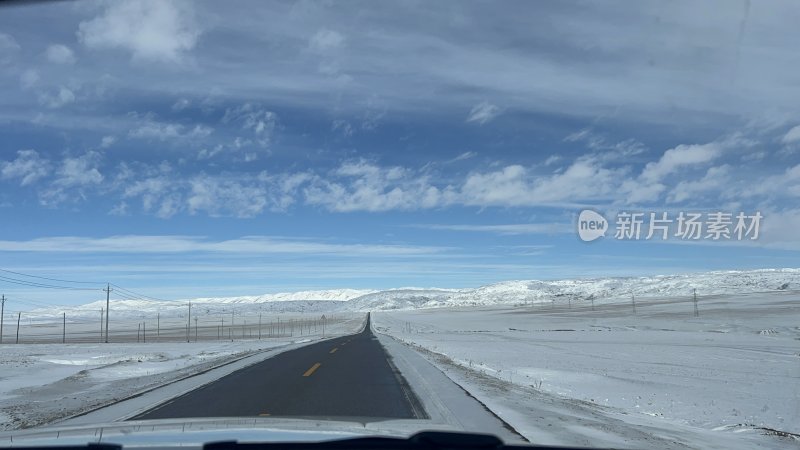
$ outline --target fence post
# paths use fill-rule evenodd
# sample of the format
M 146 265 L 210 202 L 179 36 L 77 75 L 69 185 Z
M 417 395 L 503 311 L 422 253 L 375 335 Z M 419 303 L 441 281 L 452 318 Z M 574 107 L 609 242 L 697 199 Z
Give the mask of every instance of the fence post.
M 16 332 L 16 339 L 15 343 L 18 344 L 19 342 L 19 331 L 21 315 L 21 312 L 19 312 L 18 315 L 17 327 Z
M 3 340 L 3 333 L 4 311 L 5 297 L 6 296 L 2 295 L 2 300 L 0 306 L 0 344 L 2 344 Z

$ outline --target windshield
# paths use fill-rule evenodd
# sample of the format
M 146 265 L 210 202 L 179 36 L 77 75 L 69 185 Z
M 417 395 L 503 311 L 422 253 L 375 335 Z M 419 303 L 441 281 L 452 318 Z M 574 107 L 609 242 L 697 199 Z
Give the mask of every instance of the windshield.
M 357 436 L 406 437 L 423 430 L 491 434 L 507 443 L 626 448 L 784 448 L 800 444 L 800 83 L 800 3 L 793 1 L 380 1 L 277 1 L 85 0 L 12 2 L 0 6 L 0 445 L 109 442 L 113 443 L 320 440 Z

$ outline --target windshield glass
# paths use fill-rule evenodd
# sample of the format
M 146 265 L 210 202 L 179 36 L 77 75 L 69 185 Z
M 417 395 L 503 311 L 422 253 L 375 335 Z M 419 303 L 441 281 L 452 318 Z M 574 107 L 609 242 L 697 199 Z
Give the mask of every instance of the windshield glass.
M 783 448 L 800 444 L 800 98 L 800 2 L 786 1 L 435 1 L 277 1 L 85 0 L 6 3 L 0 14 L 0 447 L 14 443 L 167 442 L 322 440 L 352 436 L 408 436 L 425 429 L 490 434 L 508 443 L 638 448 Z

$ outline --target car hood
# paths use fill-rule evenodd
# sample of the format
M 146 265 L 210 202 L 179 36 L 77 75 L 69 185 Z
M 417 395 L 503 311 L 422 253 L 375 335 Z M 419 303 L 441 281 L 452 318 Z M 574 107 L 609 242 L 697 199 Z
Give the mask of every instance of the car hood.
M 255 418 L 227 418 L 171 419 L 130 421 L 74 426 L 51 426 L 0 432 L 0 447 L 22 447 L 64 445 L 83 445 L 90 443 L 120 444 L 127 448 L 138 447 L 157 447 L 164 446 L 201 447 L 204 443 L 220 441 L 257 442 L 317 442 L 365 436 L 406 437 L 419 431 L 432 429 L 430 421 L 420 420 L 382 420 L 355 418 L 332 420 L 324 418 L 288 418 L 259 417 Z M 436 429 L 443 431 L 456 431 L 453 427 L 437 424 Z

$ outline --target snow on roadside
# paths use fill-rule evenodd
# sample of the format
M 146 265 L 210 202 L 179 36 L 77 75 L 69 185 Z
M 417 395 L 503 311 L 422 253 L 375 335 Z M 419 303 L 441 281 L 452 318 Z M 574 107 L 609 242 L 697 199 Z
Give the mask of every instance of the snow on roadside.
M 737 446 L 780 446 L 782 438 L 762 435 L 772 430 L 800 434 L 800 326 L 800 297 L 796 294 L 766 294 L 701 298 L 699 317 L 693 317 L 691 303 L 653 300 L 638 304 L 635 316 L 631 307 L 609 306 L 590 308 L 458 308 L 381 313 L 373 314 L 375 328 L 430 353 L 432 362 L 447 370 L 450 365 L 462 370 L 447 373 L 492 409 L 502 411 L 509 423 L 536 443 L 575 444 L 553 436 L 529 418 L 544 398 L 567 400 L 609 416 L 624 414 L 624 422 L 683 431 L 685 437 L 675 436 L 692 447 L 711 448 L 720 438 L 749 437 Z M 530 394 L 519 394 L 521 388 Z
M 59 344 L 25 344 L 0 346 L 0 429 L 4 430 L 36 426 L 112 403 L 135 394 L 217 366 L 260 351 L 271 351 L 294 344 L 308 343 L 322 338 L 306 336 L 220 342 L 163 343 Z M 347 320 L 330 327 L 327 337 L 354 333 L 363 325 L 363 315 L 354 315 Z

